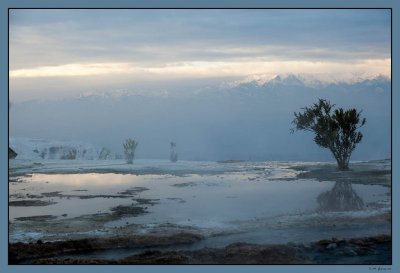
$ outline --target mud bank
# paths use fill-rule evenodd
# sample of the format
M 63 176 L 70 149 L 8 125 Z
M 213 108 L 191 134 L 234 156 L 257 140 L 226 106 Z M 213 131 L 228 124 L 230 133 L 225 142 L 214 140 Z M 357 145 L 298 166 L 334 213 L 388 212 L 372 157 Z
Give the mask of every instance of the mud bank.
M 240 243 L 231 244 L 224 248 L 203 248 L 199 250 L 189 251 L 185 250 L 163 251 L 148 249 L 134 255 L 119 259 L 101 259 L 85 258 L 90 252 L 108 249 L 126 248 L 133 249 L 140 249 L 160 246 L 175 245 L 178 250 L 180 244 L 191 244 L 203 239 L 199 235 L 187 233 L 180 233 L 168 237 L 140 236 L 100 239 L 89 239 L 46 243 L 40 242 L 27 244 L 21 243 L 9 244 L 9 264 L 142 264 L 382 264 L 391 264 L 392 258 L 391 235 L 383 234 L 370 237 L 349 239 L 335 238 L 310 243 L 294 244 L 272 244 L 263 245 Z M 74 254 L 74 257 L 65 258 L 61 255 Z

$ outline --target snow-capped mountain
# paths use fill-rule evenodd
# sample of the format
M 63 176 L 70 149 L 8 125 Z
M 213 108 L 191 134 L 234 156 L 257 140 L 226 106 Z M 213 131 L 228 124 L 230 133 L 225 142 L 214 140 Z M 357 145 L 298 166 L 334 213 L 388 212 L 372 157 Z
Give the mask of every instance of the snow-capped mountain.
M 351 74 L 346 77 L 340 77 L 327 74 L 302 74 L 284 73 L 286 74 L 269 75 L 271 74 L 253 75 L 241 80 L 225 83 L 220 87 L 225 88 L 236 88 L 238 87 L 246 89 L 246 88 L 269 87 L 277 85 L 290 86 L 302 86 L 312 88 L 324 88 L 330 85 L 340 85 L 344 84 L 351 85 L 372 82 L 390 82 L 390 79 L 381 75 L 357 75 Z

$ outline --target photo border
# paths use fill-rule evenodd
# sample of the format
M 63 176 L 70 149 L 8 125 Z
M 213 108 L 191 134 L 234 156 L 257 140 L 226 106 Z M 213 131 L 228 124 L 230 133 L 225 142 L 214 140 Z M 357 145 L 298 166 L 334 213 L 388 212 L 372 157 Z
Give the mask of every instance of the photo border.
M 7 0 L 0 3 L 1 33 L 1 75 L 2 92 L 0 92 L 2 107 L 1 124 L 2 128 L 0 137 L 2 145 L 0 145 L 3 156 L 0 160 L 1 174 L 5 182 L 1 184 L 2 192 L 8 193 L 8 159 L 5 154 L 8 153 L 8 97 L 8 42 L 8 9 L 13 8 L 205 8 L 308 8 L 319 9 L 336 8 L 340 9 L 361 8 L 390 8 L 392 12 L 392 69 L 391 73 L 392 87 L 391 95 L 392 131 L 391 143 L 392 155 L 392 181 L 398 180 L 399 174 L 399 145 L 392 139 L 399 139 L 400 128 L 399 124 L 400 112 L 399 107 L 400 99 L 399 92 L 396 88 L 397 80 L 393 75 L 399 75 L 399 57 L 393 51 L 399 44 L 399 22 L 400 1 L 393 0 L 381 1 L 362 1 L 358 0 L 348 1 L 273 1 L 194 1 L 190 2 L 186 1 L 126 1 L 122 0 L 110 1 L 71 0 L 67 2 L 39 1 L 20 0 L 16 1 Z M 266 271 L 281 272 L 319 272 L 323 270 L 329 272 L 355 272 L 378 271 L 378 269 L 400 272 L 398 251 L 399 240 L 396 235 L 392 233 L 392 266 L 344 265 L 231 265 L 171 265 L 141 265 L 113 266 L 112 270 L 122 272 L 134 270 L 140 272 L 157 272 L 161 271 L 172 272 L 200 272 L 212 270 L 222 272 L 262 272 Z M 0 272 L 17 272 L 24 270 L 47 272 L 52 272 L 56 270 L 62 272 L 68 272 L 72 270 L 80 272 L 94 270 L 107 273 L 110 269 L 108 265 L 96 266 L 91 265 L 83 266 L 39 266 L 27 265 L 23 266 L 15 265 L 8 265 L 8 195 L 2 199 L 1 210 L 3 220 L 0 229 L 1 250 L 0 251 Z M 392 230 L 399 226 L 399 219 L 393 211 L 399 206 L 398 200 L 394 200 L 393 196 L 398 196 L 399 192 L 398 188 L 392 183 Z

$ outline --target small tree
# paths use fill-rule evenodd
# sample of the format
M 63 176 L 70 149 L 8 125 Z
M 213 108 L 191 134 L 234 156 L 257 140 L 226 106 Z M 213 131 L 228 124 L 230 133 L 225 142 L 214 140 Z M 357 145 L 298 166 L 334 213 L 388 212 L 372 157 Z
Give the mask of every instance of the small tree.
M 178 158 L 178 154 L 175 152 L 174 148 L 176 147 L 176 143 L 172 141 L 170 143 L 171 150 L 170 159 L 171 162 L 177 162 Z
M 104 147 L 103 147 L 99 154 L 99 160 L 105 160 L 109 158 L 110 156 L 111 158 L 111 152 L 108 148 Z
M 123 144 L 125 157 L 127 163 L 129 164 L 133 164 L 134 154 L 135 156 L 135 150 L 138 144 L 138 142 L 133 139 L 127 138 Z
M 362 133 L 357 131 L 361 127 L 366 123 L 366 118 L 360 119 L 361 110 L 351 109 L 345 111 L 341 108 L 331 111 L 335 105 L 324 99 L 319 99 L 319 103 L 315 103 L 310 107 L 301 108 L 305 111 L 302 113 L 294 113 L 295 119 L 291 122 L 296 125 L 295 129 L 309 131 L 315 134 L 314 140 L 318 146 L 329 149 L 335 157 L 339 170 L 348 170 L 348 166 L 351 155 L 357 144 L 361 142 L 363 136 Z M 292 128 L 292 133 L 295 131 Z

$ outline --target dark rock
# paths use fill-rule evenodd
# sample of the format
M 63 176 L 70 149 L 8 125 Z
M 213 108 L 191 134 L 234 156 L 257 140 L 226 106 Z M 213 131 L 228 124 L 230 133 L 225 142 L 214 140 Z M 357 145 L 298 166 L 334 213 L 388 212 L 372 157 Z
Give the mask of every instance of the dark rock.
M 322 245 L 328 245 L 333 241 L 329 240 L 323 239 L 325 240 L 321 240 L 317 242 L 317 244 Z
M 359 246 L 363 246 L 367 243 L 362 239 L 358 238 L 354 239 L 350 239 L 349 242 L 351 244 L 357 245 Z
M 373 236 L 369 238 L 372 242 L 377 243 L 381 243 L 390 242 L 391 240 L 391 236 L 386 234 L 383 234 L 379 235 Z
M 15 159 L 18 154 L 12 149 L 9 147 L 8 150 L 8 158 L 11 159 Z

